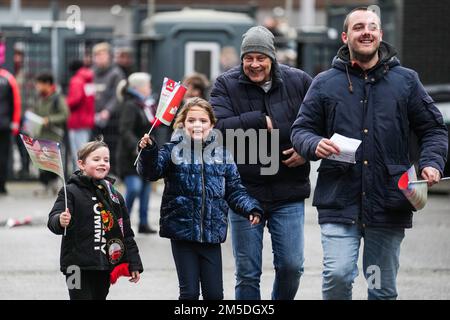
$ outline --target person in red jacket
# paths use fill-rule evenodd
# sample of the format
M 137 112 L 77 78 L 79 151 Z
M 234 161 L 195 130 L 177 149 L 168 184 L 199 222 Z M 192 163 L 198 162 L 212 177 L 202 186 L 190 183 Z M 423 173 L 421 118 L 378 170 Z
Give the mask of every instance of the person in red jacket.
M 93 71 L 83 65 L 83 61 L 75 60 L 69 66 L 70 71 L 74 74 L 70 80 L 69 87 L 66 100 L 70 110 L 70 113 L 67 124 L 69 137 L 70 148 L 74 167 L 76 170 L 77 152 L 81 147 L 81 146 L 89 141 L 91 136 L 92 130 L 94 126 L 95 104 L 95 91 L 93 81 L 94 76 Z
M 0 195 L 8 193 L 5 186 L 7 175 L 7 170 L 6 170 L 11 151 L 11 136 L 17 136 L 19 132 L 19 127 L 21 115 L 21 100 L 19 88 L 13 75 L 4 69 L 0 68 L 0 169 Z

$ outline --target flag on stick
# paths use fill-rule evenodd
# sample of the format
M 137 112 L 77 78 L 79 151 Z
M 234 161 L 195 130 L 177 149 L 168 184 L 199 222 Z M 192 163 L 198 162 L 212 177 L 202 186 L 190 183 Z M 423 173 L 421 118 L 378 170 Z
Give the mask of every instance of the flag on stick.
M 39 139 L 35 139 L 23 134 L 19 134 L 33 163 L 39 169 L 52 172 L 56 174 L 62 178 L 63 182 L 65 198 L 65 206 L 67 211 L 67 197 L 66 186 L 63 167 L 60 146 L 60 144 L 54 141 L 48 140 Z M 66 227 L 63 234 L 66 235 Z
M 34 165 L 38 168 L 43 170 L 50 171 L 58 175 L 64 179 L 64 172 L 62 167 L 62 163 L 59 143 L 53 141 L 40 139 L 34 139 L 26 135 L 20 134 L 23 142 Z
M 398 182 L 398 186 L 405 196 L 416 210 L 421 210 L 426 205 L 427 199 L 427 190 L 428 192 L 427 184 L 416 184 L 413 182 L 417 181 L 417 175 L 413 164 L 400 178 Z
M 411 181 L 410 180 L 409 185 L 418 184 L 427 184 L 428 182 L 428 180 L 419 180 L 415 181 Z M 441 181 L 446 181 L 450 180 L 450 177 L 444 177 L 439 180 Z
M 165 76 L 163 83 L 160 99 L 158 105 L 156 114 L 156 118 L 161 122 L 167 126 L 169 126 L 173 120 L 176 114 L 184 96 L 186 92 L 186 87 L 175 81 L 166 77 Z
M 148 133 L 150 135 L 153 129 L 162 123 L 167 126 L 169 126 L 173 120 L 179 108 L 187 89 L 187 88 L 180 83 L 166 77 L 164 79 L 160 97 L 154 121 L 152 126 Z M 140 150 L 139 153 L 134 163 L 135 167 L 141 152 Z

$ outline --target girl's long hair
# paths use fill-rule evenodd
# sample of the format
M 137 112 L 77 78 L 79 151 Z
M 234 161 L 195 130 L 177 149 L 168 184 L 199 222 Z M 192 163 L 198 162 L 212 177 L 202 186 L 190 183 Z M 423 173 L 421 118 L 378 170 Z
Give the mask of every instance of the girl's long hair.
M 194 107 L 199 107 L 207 113 L 209 118 L 212 125 L 213 126 L 216 124 L 217 120 L 214 114 L 213 109 L 209 102 L 201 98 L 194 97 L 187 100 L 177 115 L 173 127 L 175 129 L 179 129 L 184 127 L 184 123 L 187 117 L 187 113 Z

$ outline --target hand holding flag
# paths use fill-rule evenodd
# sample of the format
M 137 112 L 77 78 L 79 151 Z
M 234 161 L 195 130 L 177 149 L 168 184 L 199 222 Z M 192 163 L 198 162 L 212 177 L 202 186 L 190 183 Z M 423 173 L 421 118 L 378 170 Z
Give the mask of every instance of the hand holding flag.
M 425 206 L 427 199 L 427 192 L 428 190 L 427 185 L 430 186 L 433 184 L 443 180 L 450 180 L 450 177 L 445 177 L 440 180 L 440 174 L 438 170 L 431 167 L 427 167 L 422 170 L 422 178 L 429 178 L 426 180 L 417 180 L 417 175 L 413 164 L 400 178 L 398 182 L 398 186 L 405 196 L 410 202 L 416 210 L 420 210 Z
M 428 181 L 428 186 L 430 187 L 434 184 L 438 183 L 440 180 L 441 176 L 439 170 L 429 166 L 430 167 L 427 167 L 423 168 L 421 174 L 422 178 Z
M 69 211 L 67 207 L 66 210 L 60 214 L 59 219 L 60 221 L 60 225 L 65 228 L 68 226 L 71 220 L 71 216 Z

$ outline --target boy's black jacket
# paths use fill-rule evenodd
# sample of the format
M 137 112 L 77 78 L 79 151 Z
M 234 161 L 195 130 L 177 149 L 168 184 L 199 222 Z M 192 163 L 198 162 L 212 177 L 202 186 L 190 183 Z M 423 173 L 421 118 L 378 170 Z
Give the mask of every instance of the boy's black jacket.
M 102 227 L 101 215 L 99 223 L 96 224 L 96 208 L 98 201 L 92 199 L 95 195 L 86 183 L 84 179 L 80 179 L 81 171 L 76 171 L 67 182 L 67 199 L 69 211 L 71 215 L 71 221 L 67 229 L 66 236 L 62 237 L 60 262 L 61 266 L 61 271 L 65 273 L 67 268 L 72 265 L 78 266 L 82 270 L 112 270 L 106 254 L 102 250 L 101 234 L 98 229 Z M 138 249 L 130 223 L 129 215 L 122 196 L 118 194 L 122 210 L 124 237 L 124 244 L 126 248 L 126 253 L 125 262 L 129 262 L 129 268 L 130 272 L 135 271 L 143 272 L 143 268 Z M 62 188 L 49 215 L 48 228 L 54 233 L 60 235 L 64 235 L 64 228 L 60 227 L 59 218 L 60 214 L 65 210 L 64 190 Z

